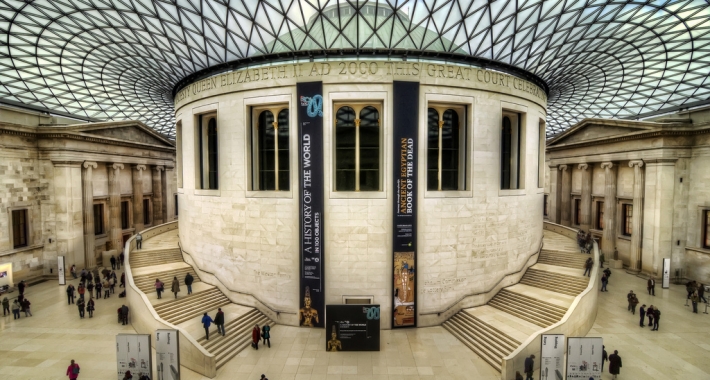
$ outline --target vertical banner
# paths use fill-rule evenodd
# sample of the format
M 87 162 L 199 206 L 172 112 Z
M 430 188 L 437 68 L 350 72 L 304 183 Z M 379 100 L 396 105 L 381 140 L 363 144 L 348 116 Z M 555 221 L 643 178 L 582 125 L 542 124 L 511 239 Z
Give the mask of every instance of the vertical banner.
M 141 373 L 146 374 L 152 379 L 153 378 L 152 367 L 150 339 L 151 335 L 135 334 L 116 334 L 117 372 L 117 380 L 123 380 L 126 371 L 130 371 L 132 376 L 137 379 Z
M 416 158 L 418 125 L 419 82 L 411 82 L 393 81 L 393 160 L 394 164 L 393 173 L 394 210 L 393 215 L 393 321 L 392 327 L 416 327 L 416 278 L 415 273 L 416 257 L 417 217 L 416 213 L 417 189 L 417 162 Z
M 573 380 L 586 379 L 602 380 L 602 372 L 601 365 L 603 349 L 603 339 L 599 337 L 571 337 L 567 339 L 567 367 L 566 378 Z
M 563 380 L 565 345 L 565 338 L 563 334 L 542 334 L 541 339 L 540 380 Z
M 664 289 L 668 289 L 670 284 L 670 269 L 671 259 L 669 258 L 664 258 L 663 261 L 663 269 L 662 288 Z
M 324 203 L 323 164 L 323 109 L 322 82 L 297 83 L 298 109 L 299 166 L 300 228 L 300 246 L 301 250 L 300 275 L 300 294 L 302 307 L 299 311 L 299 325 L 310 327 L 324 327 L 325 294 L 324 287 L 323 216 Z
M 179 344 L 179 333 L 177 330 L 169 329 L 158 329 L 156 332 L 156 356 L 157 380 L 180 380 Z
M 66 285 L 65 268 L 65 256 L 58 256 L 58 273 L 59 285 Z

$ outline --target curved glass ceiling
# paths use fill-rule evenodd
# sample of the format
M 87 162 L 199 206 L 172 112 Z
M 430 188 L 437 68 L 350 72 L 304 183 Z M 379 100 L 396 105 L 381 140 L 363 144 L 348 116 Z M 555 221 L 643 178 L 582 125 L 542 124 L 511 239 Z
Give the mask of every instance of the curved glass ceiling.
M 178 81 L 192 73 L 227 62 L 274 53 L 308 50 L 381 49 L 457 53 L 498 61 L 527 70 L 545 80 L 549 86 L 548 135 L 555 134 L 586 117 L 631 118 L 710 103 L 710 6 L 707 1 L 685 1 L 427 0 L 329 0 L 0 0 L 0 101 L 44 108 L 88 119 L 108 120 L 139 119 L 163 134 L 174 135 L 174 118 L 171 91 Z

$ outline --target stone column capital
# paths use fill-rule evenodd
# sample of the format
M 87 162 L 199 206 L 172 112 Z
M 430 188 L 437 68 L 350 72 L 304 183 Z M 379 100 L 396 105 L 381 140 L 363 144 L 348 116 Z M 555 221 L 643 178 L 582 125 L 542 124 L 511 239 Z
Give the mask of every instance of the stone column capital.
M 602 162 L 601 164 L 601 168 L 605 169 L 609 169 L 613 168 L 614 164 L 613 162 Z
M 125 169 L 124 168 L 124 164 L 120 163 L 112 163 L 110 167 L 115 170 Z
M 558 169 L 561 171 L 566 171 L 568 169 L 568 165 L 559 165 Z
M 98 166 L 97 162 L 95 162 L 85 161 L 83 164 L 83 168 L 87 169 L 91 168 L 96 169 Z
M 582 163 L 578 165 L 578 169 L 583 170 L 587 170 L 589 167 L 590 166 L 586 163 Z
M 164 171 L 165 169 L 165 167 L 164 166 L 156 165 L 158 166 L 154 166 L 154 170 L 157 172 Z
M 131 165 L 133 169 L 140 171 L 146 170 L 146 165 L 140 164 L 134 164 L 132 165 Z
M 640 160 L 632 160 L 630 161 L 629 162 L 629 167 L 631 167 L 638 166 L 639 168 L 643 167 L 644 161 Z

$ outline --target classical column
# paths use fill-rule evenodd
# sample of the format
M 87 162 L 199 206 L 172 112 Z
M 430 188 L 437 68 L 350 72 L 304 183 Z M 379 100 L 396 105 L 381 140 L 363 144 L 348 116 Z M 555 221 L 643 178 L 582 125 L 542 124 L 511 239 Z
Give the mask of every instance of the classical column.
M 672 236 L 679 233 L 679 229 L 674 224 L 674 219 L 683 218 L 684 207 L 677 207 L 674 211 L 674 202 L 687 202 L 687 191 L 683 199 L 683 189 L 676 176 L 676 159 L 656 159 L 654 160 L 645 160 L 643 214 L 643 227 L 641 265 L 640 269 L 644 272 L 659 275 L 661 274 L 663 258 L 673 258 L 671 266 L 678 265 L 680 261 L 674 259 L 681 247 L 674 242 L 679 239 Z M 676 255 L 672 254 L 676 249 Z
M 162 175 L 165 168 L 162 166 L 154 166 L 152 173 L 152 181 L 153 197 L 152 201 L 153 207 L 153 226 L 158 225 L 164 223 L 163 210 L 163 184 Z
M 91 162 L 85 161 L 82 166 L 82 184 L 83 210 L 83 220 L 85 267 L 88 268 L 92 268 L 96 266 L 95 253 L 94 215 L 93 212 L 93 169 L 97 168 L 98 166 L 96 162 Z
M 567 226 L 571 226 L 571 202 L 572 168 L 567 165 L 560 165 L 559 169 L 562 173 L 561 187 L 560 202 L 560 224 Z
M 173 185 L 173 179 L 175 175 L 174 167 L 166 166 L 165 168 L 165 172 L 163 176 L 163 195 L 164 203 L 163 201 L 164 222 L 169 222 L 175 220 L 175 207 L 177 207 L 174 200 Z
M 124 165 L 119 163 L 106 164 L 108 175 L 109 207 L 109 222 L 111 250 L 116 250 L 119 255 L 123 248 L 122 232 L 122 228 L 120 208 L 121 199 L 119 173 L 121 169 L 124 169 Z
M 636 271 L 640 271 L 641 267 L 641 253 L 643 211 L 644 180 L 643 161 L 639 160 L 631 160 L 628 165 L 634 169 L 634 176 L 632 222 L 632 229 L 630 249 L 630 260 L 629 269 Z
M 617 259 L 613 255 L 616 245 L 616 216 L 617 176 L 617 166 L 611 162 L 604 162 L 600 165 L 605 171 L 605 176 L 604 225 L 602 243 L 602 251 L 608 259 Z
M 548 196 L 548 218 L 551 222 L 556 223 L 560 223 L 560 209 L 559 205 L 560 197 L 560 182 L 558 166 L 556 165 L 550 165 L 549 175 L 550 187 L 550 192 Z
M 587 163 L 579 164 L 578 168 L 581 172 L 581 203 L 580 224 L 581 230 L 588 231 L 592 227 L 591 206 L 592 176 L 592 167 L 591 169 Z
M 56 226 L 56 237 L 57 255 L 65 256 L 67 269 L 74 264 L 80 269 L 85 262 L 83 235 L 83 216 L 82 167 L 82 161 L 53 161 L 53 183 L 55 200 Z
M 132 178 L 133 200 L 133 222 L 136 234 L 144 229 L 144 221 L 143 198 L 143 181 L 142 172 L 147 169 L 145 165 L 132 165 Z

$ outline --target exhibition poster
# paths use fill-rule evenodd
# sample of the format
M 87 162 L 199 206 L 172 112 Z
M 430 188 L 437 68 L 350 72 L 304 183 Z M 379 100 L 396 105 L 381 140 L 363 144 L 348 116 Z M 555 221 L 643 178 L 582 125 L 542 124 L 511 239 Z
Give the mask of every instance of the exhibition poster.
M 179 334 L 178 330 L 170 329 L 158 329 L 156 332 L 156 360 L 157 376 L 156 380 L 180 380 L 179 344 Z
M 602 372 L 601 366 L 603 347 L 603 339 L 598 337 L 571 337 L 567 339 L 567 367 L 566 378 L 574 380 L 588 380 L 593 378 L 595 380 L 601 380 Z
M 147 334 L 117 334 L 116 339 L 117 369 L 117 380 L 123 380 L 126 371 L 130 371 L 134 378 L 138 378 L 141 373 L 147 373 L 151 379 L 153 379 L 151 353 L 151 336 Z
M 563 334 L 543 334 L 541 338 L 540 380 L 563 380 L 564 366 L 565 342 L 565 338 Z
M 338 304 L 336 305 L 326 305 L 326 351 L 330 352 L 347 351 L 380 351 L 380 305 L 350 305 Z

